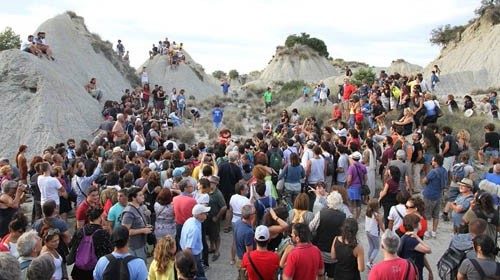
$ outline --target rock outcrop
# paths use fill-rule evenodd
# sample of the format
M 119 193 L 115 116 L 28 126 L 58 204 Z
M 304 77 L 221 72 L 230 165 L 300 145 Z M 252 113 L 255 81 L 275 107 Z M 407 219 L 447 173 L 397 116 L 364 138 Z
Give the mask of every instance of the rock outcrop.
M 184 49 L 183 52 L 186 58 L 185 63 L 180 63 L 176 68 L 172 69 L 169 64 L 167 55 L 157 55 L 152 58 L 147 60 L 138 70 L 139 74 L 143 67 L 146 67 L 150 85 L 157 84 L 163 86 L 169 93 L 172 88 L 176 88 L 177 90 L 184 89 L 186 96 L 193 96 L 197 99 L 204 99 L 212 97 L 216 94 L 222 94 L 220 88 L 220 82 L 210 75 L 206 74 L 202 66 L 194 61 Z
M 423 71 L 423 67 L 408 62 L 403 59 L 399 59 L 392 61 L 392 62 L 388 68 L 386 68 L 385 67 L 386 73 L 391 74 L 398 73 L 402 75 L 414 75 Z
M 286 82 L 294 80 L 302 80 L 308 82 L 315 82 L 328 77 L 339 75 L 339 73 L 331 63 L 324 57 L 320 56 L 317 52 L 306 46 L 300 45 L 296 45 L 290 48 L 284 47 L 277 47 L 276 53 L 268 66 L 264 69 L 259 78 L 260 80 L 267 81 L 281 81 Z
M 43 22 L 36 31 L 45 31 L 48 44 L 52 47 L 56 61 L 51 61 L 17 50 L 0 51 L 0 105 L 2 109 L 3 117 L 0 127 L 0 155 L 10 157 L 15 154 L 19 145 L 24 144 L 28 145 L 30 154 L 39 153 L 47 146 L 60 142 L 65 142 L 67 138 L 89 139 L 91 132 L 100 124 L 102 105 L 84 90 L 84 86 L 92 77 L 96 77 L 98 87 L 104 91 L 104 99 L 118 100 L 121 96 L 124 89 L 131 87 L 131 83 L 116 69 L 123 66 L 119 64 L 114 65 L 102 51 L 97 53 L 98 44 L 103 42 L 97 42 L 84 25 L 83 20 L 71 13 L 65 13 Z
M 433 65 L 438 65 L 441 70 L 440 82 L 436 88 L 436 94 L 465 94 L 477 89 L 486 89 L 491 87 L 500 88 L 500 24 L 489 17 L 487 10 L 486 14 L 472 22 L 461 34 L 459 39 L 450 43 L 442 49 L 440 55 L 425 68 L 425 74 L 430 75 Z

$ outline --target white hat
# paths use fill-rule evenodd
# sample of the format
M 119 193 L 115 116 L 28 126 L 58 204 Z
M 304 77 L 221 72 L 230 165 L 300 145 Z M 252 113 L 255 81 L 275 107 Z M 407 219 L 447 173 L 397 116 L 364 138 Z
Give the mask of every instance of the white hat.
M 467 109 L 464 114 L 465 118 L 466 116 L 467 118 L 472 116 L 474 112 L 472 109 Z
M 192 215 L 195 216 L 204 213 L 208 213 L 210 211 L 211 207 L 208 207 L 201 204 L 198 204 L 194 206 L 192 210 Z
M 255 234 L 254 236 L 255 240 L 260 241 L 265 241 L 269 240 L 270 235 L 268 227 L 263 225 L 259 225 L 255 230 Z
M 362 156 L 360 152 L 357 151 L 348 156 L 354 160 L 360 160 Z

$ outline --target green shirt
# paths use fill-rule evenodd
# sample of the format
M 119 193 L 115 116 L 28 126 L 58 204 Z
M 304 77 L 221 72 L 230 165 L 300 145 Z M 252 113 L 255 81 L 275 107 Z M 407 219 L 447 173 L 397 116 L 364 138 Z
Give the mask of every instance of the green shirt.
M 268 103 L 272 102 L 272 95 L 271 91 L 265 91 L 264 94 L 264 100 L 267 104 Z

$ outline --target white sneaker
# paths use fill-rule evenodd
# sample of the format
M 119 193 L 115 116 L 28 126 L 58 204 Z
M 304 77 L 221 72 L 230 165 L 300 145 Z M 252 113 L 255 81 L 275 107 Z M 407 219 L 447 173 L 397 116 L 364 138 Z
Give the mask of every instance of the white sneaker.
M 431 233 L 432 238 L 436 239 L 434 238 L 436 238 L 436 233 L 437 232 L 433 231 Z
M 426 231 L 424 235 L 424 237 L 428 239 L 431 238 L 431 232 L 430 231 Z

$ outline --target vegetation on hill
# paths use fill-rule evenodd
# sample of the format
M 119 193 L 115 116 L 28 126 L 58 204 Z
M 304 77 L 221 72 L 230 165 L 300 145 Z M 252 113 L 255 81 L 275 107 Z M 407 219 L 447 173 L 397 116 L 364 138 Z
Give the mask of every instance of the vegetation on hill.
M 293 47 L 297 44 L 300 44 L 308 46 L 314 50 L 317 51 L 320 56 L 323 56 L 327 58 L 329 57 L 329 55 L 326 44 L 321 40 L 317 38 L 312 37 L 311 38 L 309 34 L 303 32 L 299 35 L 293 34 L 288 36 L 285 42 L 285 46 L 289 48 Z
M 496 24 L 500 23 L 500 0 L 482 0 L 479 8 L 474 11 L 477 17 L 470 20 L 467 24 L 463 25 L 452 26 L 448 24 L 434 28 L 431 32 L 429 41 L 434 45 L 445 47 L 452 42 L 457 42 L 461 40 L 461 36 L 464 31 L 471 25 L 481 18 L 485 18 L 489 22 L 495 25 Z
M 89 32 L 84 22 L 84 18 L 78 15 L 72 11 L 67 11 L 66 14 L 74 21 L 78 24 L 82 24 L 84 28 L 87 32 L 93 48 L 96 53 L 102 53 L 125 78 L 130 82 L 133 87 L 137 86 L 141 84 L 139 76 L 136 74 L 136 70 L 128 64 L 123 61 L 113 49 L 113 45 L 109 40 L 104 41 L 98 34 Z
M 212 73 L 212 75 L 213 77 L 219 80 L 224 78 L 228 75 L 223 71 L 221 70 L 217 70 Z
M 0 51 L 11 49 L 20 48 L 21 44 L 21 40 L 19 35 L 14 32 L 11 27 L 6 27 L 3 32 L 0 33 Z
M 354 72 L 353 75 L 351 83 L 356 84 L 357 86 L 361 86 L 363 80 L 367 80 L 366 81 L 370 86 L 375 81 L 376 75 L 372 68 L 361 68 Z
M 329 60 L 331 61 L 332 65 L 341 68 L 345 68 L 345 66 L 349 66 L 351 68 L 356 68 L 363 67 L 368 68 L 369 66 L 367 63 L 354 61 L 345 61 L 344 59 L 340 58 L 336 58 L 334 59 L 330 57 Z
M 234 69 L 229 71 L 229 75 L 230 79 L 235 79 L 239 77 L 239 74 L 237 70 Z

